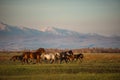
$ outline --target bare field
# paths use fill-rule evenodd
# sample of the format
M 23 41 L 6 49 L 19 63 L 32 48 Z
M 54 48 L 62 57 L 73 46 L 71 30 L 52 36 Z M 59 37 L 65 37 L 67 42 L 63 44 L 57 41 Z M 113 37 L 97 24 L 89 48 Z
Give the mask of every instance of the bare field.
M 58 64 L 48 64 L 44 63 L 40 64 L 26 64 L 22 65 L 21 62 L 18 61 L 14 62 L 9 60 L 11 56 L 18 54 L 21 54 L 19 53 L 0 53 L 0 80 L 120 80 L 120 54 L 118 53 L 84 53 L 84 59 L 82 63 L 76 62 L 71 62 L 67 64 L 66 63 Z

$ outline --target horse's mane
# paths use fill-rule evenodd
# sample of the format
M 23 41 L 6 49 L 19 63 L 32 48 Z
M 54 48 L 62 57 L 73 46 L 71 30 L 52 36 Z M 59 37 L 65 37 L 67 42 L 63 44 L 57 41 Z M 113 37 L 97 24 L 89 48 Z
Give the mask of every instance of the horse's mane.
M 41 54 L 39 55 L 43 54 L 46 54 L 46 52 L 44 48 L 40 48 L 35 51 L 36 54 Z

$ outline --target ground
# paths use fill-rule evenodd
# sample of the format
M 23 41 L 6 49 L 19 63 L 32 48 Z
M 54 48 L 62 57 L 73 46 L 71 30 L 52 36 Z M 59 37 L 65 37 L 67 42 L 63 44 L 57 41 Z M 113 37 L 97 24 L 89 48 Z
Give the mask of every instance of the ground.
M 71 62 L 67 64 L 66 63 L 58 64 L 57 63 L 51 64 L 46 63 L 38 64 L 26 64 L 22 65 L 20 61 L 18 61 L 14 62 L 9 60 L 11 56 L 18 54 L 18 55 L 21 53 L 0 53 L 0 80 L 120 80 L 120 54 L 118 53 L 84 53 L 84 59 L 82 63 L 76 62 Z

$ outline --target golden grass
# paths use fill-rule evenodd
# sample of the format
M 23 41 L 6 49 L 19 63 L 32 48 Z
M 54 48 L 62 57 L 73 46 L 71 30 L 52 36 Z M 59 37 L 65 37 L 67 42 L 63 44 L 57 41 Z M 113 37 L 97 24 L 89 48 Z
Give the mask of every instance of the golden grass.
M 120 62 L 120 54 L 118 53 L 84 53 L 84 61 L 87 61 L 85 62 L 90 61 L 96 61 L 99 62 L 97 61 L 106 62 Z
M 21 55 L 17 53 L 12 53 L 8 54 L 0 53 L 0 80 L 120 80 L 120 54 L 118 53 L 84 53 L 84 58 L 82 63 L 79 63 L 75 62 L 66 64 L 67 63 L 57 64 L 45 64 L 47 63 L 41 64 L 26 64 L 22 65 L 20 61 L 17 62 L 9 61 L 9 58 L 13 56 L 14 55 Z

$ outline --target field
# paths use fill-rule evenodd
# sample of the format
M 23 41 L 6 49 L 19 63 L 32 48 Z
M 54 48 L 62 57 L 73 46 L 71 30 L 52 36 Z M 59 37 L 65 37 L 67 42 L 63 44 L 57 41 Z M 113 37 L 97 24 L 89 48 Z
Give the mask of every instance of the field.
M 76 62 L 71 62 L 67 64 L 66 63 L 58 64 L 57 63 L 53 64 L 48 64 L 44 63 L 40 64 L 26 64 L 22 65 L 21 62 L 17 61 L 16 62 L 10 61 L 9 62 L 10 57 L 19 53 L 0 53 L 0 80 L 120 80 L 120 54 L 118 53 L 84 53 L 84 59 L 82 63 Z

